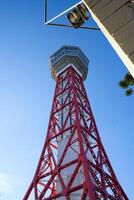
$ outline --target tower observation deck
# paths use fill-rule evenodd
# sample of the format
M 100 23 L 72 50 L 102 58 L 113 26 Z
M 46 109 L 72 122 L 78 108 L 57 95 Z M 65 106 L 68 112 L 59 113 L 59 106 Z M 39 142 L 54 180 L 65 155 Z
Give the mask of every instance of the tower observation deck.
M 58 50 L 52 55 L 50 56 L 51 76 L 55 79 L 61 71 L 66 70 L 64 69 L 71 65 L 72 66 L 73 66 L 78 73 L 80 73 L 84 81 L 86 79 L 88 70 L 88 65 L 89 61 L 88 59 L 80 49 L 79 47 L 73 46 L 69 46 L 65 45 Z
M 129 200 L 118 181 L 102 144 L 95 121 L 87 96 L 83 81 L 87 76 L 89 60 L 78 47 L 65 45 L 58 50 L 54 54 L 50 56 L 50 64 L 51 76 L 56 80 L 56 85 L 49 122 L 46 138 L 34 177 L 23 199 L 24 200 L 103 200 Z

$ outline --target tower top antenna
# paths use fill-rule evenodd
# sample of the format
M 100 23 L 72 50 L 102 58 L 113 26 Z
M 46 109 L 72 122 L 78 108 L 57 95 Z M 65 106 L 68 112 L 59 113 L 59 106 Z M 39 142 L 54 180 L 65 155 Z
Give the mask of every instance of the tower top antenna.
M 83 80 L 85 80 L 87 76 L 88 70 L 88 66 L 89 60 L 81 50 L 80 48 L 76 46 L 72 46 L 64 45 L 53 54 L 50 57 L 50 65 L 51 75 L 54 79 L 66 68 L 70 66 L 74 67 L 77 72 L 81 75 Z

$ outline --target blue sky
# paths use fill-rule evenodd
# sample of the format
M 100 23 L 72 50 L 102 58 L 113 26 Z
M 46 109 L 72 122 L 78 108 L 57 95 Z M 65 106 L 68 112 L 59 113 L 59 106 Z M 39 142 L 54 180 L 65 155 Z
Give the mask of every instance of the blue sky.
M 133 182 L 134 178 L 134 133 L 134 106 L 134 95 L 130 97 L 125 97 L 123 90 L 118 87 L 118 83 L 127 71 L 125 67 L 101 32 L 95 31 L 68 29 L 44 26 L 43 21 L 43 0 L 25 0 L 21 1 L 13 0 L 0 1 L 0 25 L 1 27 L 0 36 L 0 125 L 0 200 L 21 200 L 34 174 L 41 151 L 44 143 L 53 95 L 54 91 L 55 83 L 50 76 L 48 61 L 50 55 L 64 44 L 76 45 L 80 47 L 90 60 L 88 77 L 85 84 L 89 99 L 103 143 L 119 181 L 127 194 L 130 200 L 134 198 L 134 186 Z M 54 11 L 57 7 L 61 11 L 63 7 L 67 7 L 67 3 L 64 4 L 57 0 L 60 4 L 52 6 L 51 16 L 59 10 Z M 68 1 L 70 6 L 75 1 Z M 91 19 L 89 23 L 94 24 Z

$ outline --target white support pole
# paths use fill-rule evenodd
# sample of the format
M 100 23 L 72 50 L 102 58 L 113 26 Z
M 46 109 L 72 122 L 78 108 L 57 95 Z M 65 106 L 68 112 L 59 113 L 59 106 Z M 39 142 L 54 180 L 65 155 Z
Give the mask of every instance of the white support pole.
M 46 25 L 50 23 L 60 17 L 74 8 L 78 5 L 84 2 L 82 1 L 81 1 L 77 3 L 66 10 L 56 16 L 45 23 Z

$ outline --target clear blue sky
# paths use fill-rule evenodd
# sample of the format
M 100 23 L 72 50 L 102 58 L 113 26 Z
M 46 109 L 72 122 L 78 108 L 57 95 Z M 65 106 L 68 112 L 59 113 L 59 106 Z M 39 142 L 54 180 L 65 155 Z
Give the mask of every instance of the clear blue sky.
M 121 184 L 128 196 L 130 200 L 134 199 L 134 106 L 134 95 L 130 97 L 125 97 L 123 90 L 118 87 L 118 83 L 122 78 L 126 72 L 126 68 L 120 60 L 106 39 L 101 32 L 86 31 L 53 27 L 48 27 L 43 25 L 43 0 L 25 0 L 21 1 L 15 0 L 6 0 L 0 2 L 0 91 L 0 200 L 21 200 L 34 174 L 41 151 L 43 146 L 48 123 L 51 105 L 54 91 L 55 83 L 50 76 L 48 64 L 49 56 L 60 47 L 65 44 L 78 45 L 90 59 L 89 72 L 85 85 L 100 134 L 102 140 L 115 172 Z M 54 9 L 57 8 L 57 5 L 55 4 L 51 14 L 54 14 Z M 58 5 L 61 12 L 63 4 L 62 0 L 62 5 Z

